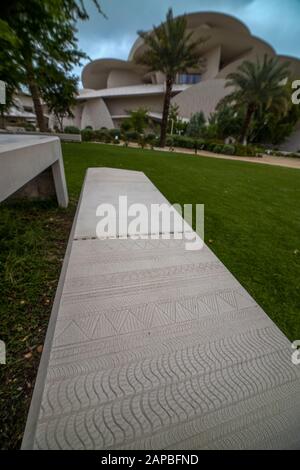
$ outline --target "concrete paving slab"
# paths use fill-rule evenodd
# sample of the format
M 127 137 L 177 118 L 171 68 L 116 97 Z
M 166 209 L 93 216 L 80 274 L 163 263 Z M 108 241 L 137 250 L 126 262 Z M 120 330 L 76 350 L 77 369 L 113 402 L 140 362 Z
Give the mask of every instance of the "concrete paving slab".
M 206 245 L 201 251 L 187 252 L 184 240 L 85 239 L 77 241 L 72 234 L 66 272 L 61 282 L 56 322 L 52 324 L 52 339 L 42 355 L 48 355 L 46 370 L 40 371 L 37 380 L 38 391 L 32 404 L 22 448 L 47 449 L 300 449 L 300 368 L 291 362 L 292 349 L 289 341 Z M 83 195 L 87 193 L 90 180 L 86 179 Z
M 127 212 L 119 211 L 119 197 L 126 196 L 128 207 L 134 204 L 143 204 L 148 210 L 148 214 L 151 213 L 150 208 L 152 204 L 165 204 L 171 208 L 170 204 L 167 200 L 144 174 L 140 172 L 124 170 L 104 168 L 89 168 L 86 177 L 86 183 L 83 192 L 82 201 L 78 216 L 78 220 L 75 231 L 75 238 L 80 239 L 93 237 L 97 237 L 96 228 L 100 218 L 95 214 L 99 205 L 109 203 L 113 205 L 116 209 L 117 220 L 121 220 L 121 225 L 117 224 L 116 236 L 128 236 L 128 225 L 126 219 L 129 223 L 131 219 L 127 217 Z M 187 224 L 183 227 L 181 216 L 173 209 L 170 228 L 167 232 L 193 232 Z M 144 231 L 145 234 L 152 233 L 162 233 L 166 232 L 160 223 L 158 230 L 151 231 L 151 226 L 150 219 L 148 219 L 148 230 Z M 107 233 L 103 231 L 99 234 L 104 237 L 107 237 Z M 133 231 L 130 235 L 134 235 Z

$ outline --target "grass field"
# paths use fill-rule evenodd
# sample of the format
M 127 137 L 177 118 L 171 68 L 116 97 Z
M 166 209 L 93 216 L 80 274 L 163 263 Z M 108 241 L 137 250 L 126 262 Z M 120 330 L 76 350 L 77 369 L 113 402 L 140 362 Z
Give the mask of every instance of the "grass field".
M 291 340 L 300 339 L 300 171 L 291 169 L 233 161 L 95 144 L 84 143 L 80 144 L 67 144 L 63 146 L 64 159 L 71 204 L 67 210 L 58 209 L 54 202 L 3 204 L 0 208 L 0 265 L 1 273 L 0 338 L 7 342 L 7 366 L 1 366 L 0 412 L 1 432 L 1 448 L 15 448 L 19 446 L 23 431 L 29 402 L 49 316 L 69 232 L 86 169 L 90 167 L 105 166 L 143 171 L 171 203 L 205 203 L 205 234 L 206 242 L 281 329 Z

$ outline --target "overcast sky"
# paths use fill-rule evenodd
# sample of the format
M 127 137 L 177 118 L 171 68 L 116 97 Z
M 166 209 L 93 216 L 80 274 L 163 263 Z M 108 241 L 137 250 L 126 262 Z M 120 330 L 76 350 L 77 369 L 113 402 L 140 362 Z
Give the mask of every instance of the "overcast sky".
M 79 22 L 78 27 L 79 46 L 93 59 L 100 58 L 116 58 L 127 59 L 131 47 L 137 36 L 136 33 L 138 29 L 149 30 L 153 24 L 158 25 L 164 18 L 168 7 L 172 6 L 175 14 L 187 13 L 201 11 L 210 11 L 226 13 L 235 16 L 241 20 L 249 27 L 253 34 L 265 40 L 273 46 L 278 53 L 300 57 L 300 0 L 100 0 L 100 4 L 109 19 L 104 19 L 95 9 L 91 0 L 84 0 L 90 14 L 90 20 L 86 22 Z M 74 71 L 80 75 L 80 67 Z

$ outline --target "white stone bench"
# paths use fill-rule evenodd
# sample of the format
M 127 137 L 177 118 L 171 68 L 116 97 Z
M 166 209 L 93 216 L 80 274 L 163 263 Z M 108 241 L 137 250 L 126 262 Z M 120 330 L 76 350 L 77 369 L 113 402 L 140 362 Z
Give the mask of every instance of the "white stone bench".
M 49 194 L 56 194 L 58 204 L 62 207 L 68 207 L 68 195 L 65 177 L 60 141 L 57 137 L 33 136 L 20 136 L 7 134 L 0 134 L 0 202 L 13 195 L 29 197 L 36 197 L 40 196 L 45 197 Z
M 186 251 L 184 240 L 96 239 L 95 234 L 97 205 L 104 202 L 115 202 L 120 194 L 127 194 L 130 202 L 167 202 L 143 173 L 98 168 L 88 170 L 71 234 L 50 321 L 29 414 L 22 447 L 28 449 L 280 449 L 300 448 L 300 369 L 291 362 L 292 345 L 206 245 L 201 251 Z

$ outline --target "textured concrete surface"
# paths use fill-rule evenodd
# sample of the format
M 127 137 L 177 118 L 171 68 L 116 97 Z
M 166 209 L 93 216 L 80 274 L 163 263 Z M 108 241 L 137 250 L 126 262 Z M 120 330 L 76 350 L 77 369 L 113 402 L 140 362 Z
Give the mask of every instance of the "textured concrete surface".
M 116 209 L 117 220 L 122 223 L 117 225 L 117 236 L 127 235 L 127 226 L 122 229 L 127 218 L 126 214 L 119 211 L 119 196 L 127 196 L 127 206 L 135 204 L 143 204 L 147 208 L 150 215 L 151 204 L 166 204 L 172 212 L 170 232 L 192 232 L 191 228 L 186 224 L 183 226 L 182 219 L 166 199 L 143 173 L 135 171 L 123 170 L 104 168 L 91 168 L 87 170 L 86 183 L 83 190 L 82 201 L 79 209 L 78 220 L 75 229 L 75 239 L 96 237 L 96 227 L 101 218 L 96 215 L 97 207 L 101 204 L 111 203 Z M 150 219 L 148 217 L 148 229 L 146 233 L 164 233 L 164 228 L 161 222 L 157 231 L 151 231 Z M 104 236 L 107 234 L 103 231 L 100 236 Z M 128 222 L 133 219 L 128 217 Z
M 52 315 L 23 443 L 23 448 L 46 449 L 287 449 L 300 447 L 300 367 L 292 364 L 290 343 L 208 247 L 196 252 L 187 252 L 183 240 L 75 239 L 74 230 L 80 230 L 81 210 L 88 210 L 89 191 L 96 191 L 90 179 L 111 178 L 111 200 L 115 199 L 120 179 L 124 181 L 122 192 L 135 183 L 146 182 L 139 187 L 141 201 L 145 198 L 150 182 L 142 174 L 97 169 L 87 175 L 78 216 L 75 221 Z

